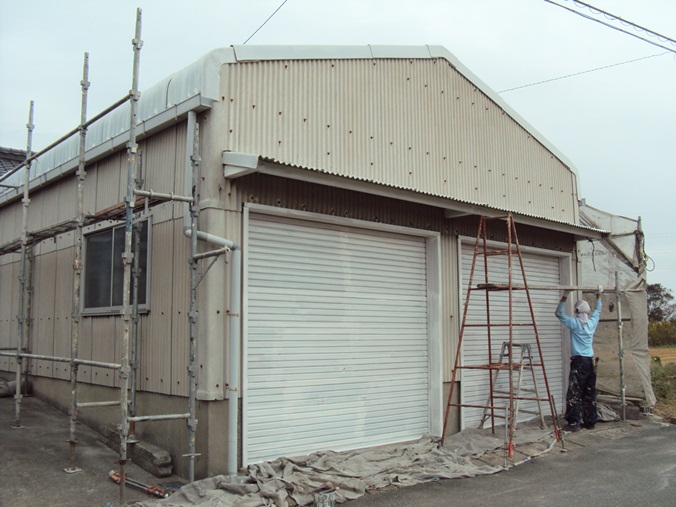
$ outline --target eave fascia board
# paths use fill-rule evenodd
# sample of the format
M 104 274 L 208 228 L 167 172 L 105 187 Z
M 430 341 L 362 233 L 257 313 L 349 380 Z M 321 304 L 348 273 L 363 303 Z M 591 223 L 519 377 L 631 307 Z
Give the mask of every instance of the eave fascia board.
M 476 204 L 461 202 L 445 198 L 392 187 L 385 186 L 375 183 L 328 174 L 314 170 L 291 166 L 282 165 L 261 159 L 258 165 L 256 172 L 263 174 L 297 180 L 395 199 L 440 208 L 452 214 L 487 216 L 498 216 L 507 212 L 506 211 Z M 590 229 L 572 224 L 568 224 L 536 217 L 512 213 L 515 222 L 521 224 L 573 235 L 575 240 L 588 239 L 604 239 L 611 233 L 602 230 Z

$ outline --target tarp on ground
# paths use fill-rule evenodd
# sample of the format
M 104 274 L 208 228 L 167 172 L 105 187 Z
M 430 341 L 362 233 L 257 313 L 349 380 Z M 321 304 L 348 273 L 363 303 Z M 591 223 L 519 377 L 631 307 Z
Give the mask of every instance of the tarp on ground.
M 604 292 L 601 320 L 594 337 L 594 353 L 600 360 L 597 372 L 597 387 L 600 391 L 621 396 L 621 386 L 618 317 L 621 313 L 623 347 L 624 351 L 624 379 L 626 396 L 645 400 L 645 406 L 652 407 L 656 402 L 651 383 L 648 336 L 646 260 L 643 234 L 638 220 L 610 214 L 583 203 L 580 207 L 581 224 L 610 231 L 610 237 L 602 240 L 580 241 L 577 246 L 577 256 L 579 260 L 580 285 L 587 286 L 601 285 L 608 288 L 616 287 L 616 273 L 621 294 L 620 301 L 612 290 Z M 593 309 L 592 295 L 586 295 Z
M 313 505 L 314 500 L 313 491 L 328 485 L 335 488 L 335 500 L 339 503 L 358 498 L 368 491 L 393 486 L 406 486 L 435 480 L 466 477 L 496 473 L 503 468 L 477 464 L 467 457 L 475 451 L 466 449 L 466 443 L 461 441 L 456 445 L 448 442 L 442 447 L 438 439 L 427 436 L 416 442 L 354 451 L 339 452 L 327 451 L 299 457 L 282 458 L 248 466 L 248 476 L 234 478 L 221 475 L 194 482 L 183 487 L 165 500 L 132 503 L 137 507 L 164 506 L 186 506 L 253 507 L 271 506 L 280 507 Z M 480 446 L 481 450 L 495 445 L 499 446 L 503 443 L 499 438 Z M 539 431 L 536 438 L 547 438 L 547 432 Z M 453 447 L 464 448 L 452 451 Z
M 326 451 L 298 457 L 282 458 L 248 466 L 246 475 L 231 477 L 220 475 L 188 484 L 166 499 L 131 503 L 135 507 L 185 507 L 189 506 L 214 507 L 278 507 L 309 506 L 314 504 L 313 491 L 328 485 L 334 489 L 336 504 L 358 498 L 368 492 L 388 487 L 408 486 L 426 482 L 491 474 L 501 471 L 504 467 L 487 465 L 475 458 L 483 456 L 488 452 L 504 452 L 504 434 L 487 429 L 465 430 L 448 437 L 442 446 L 439 438 L 427 436 L 413 442 L 340 452 Z M 519 425 L 513 441 L 517 446 L 538 443 L 537 450 L 528 451 L 526 460 L 550 450 L 556 441 L 551 427 L 541 428 L 538 421 L 534 420 Z

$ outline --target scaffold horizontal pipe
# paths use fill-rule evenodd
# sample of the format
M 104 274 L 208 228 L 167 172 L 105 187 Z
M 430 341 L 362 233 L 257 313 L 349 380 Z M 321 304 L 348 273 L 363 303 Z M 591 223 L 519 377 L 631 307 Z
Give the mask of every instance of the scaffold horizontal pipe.
M 175 414 L 153 415 L 141 416 L 129 417 L 126 419 L 130 422 L 154 421 L 186 419 L 190 418 L 191 413 L 186 413 L 182 414 Z
M 13 354 L 0 352 L 0 355 L 13 357 L 16 358 L 18 357 L 25 358 L 41 360 L 47 360 L 59 362 L 70 362 L 70 358 L 57 357 L 53 356 L 33 354 L 23 353 L 16 354 L 18 353 L 14 352 Z
M 54 356 L 34 354 L 24 353 L 17 354 L 15 351 L 14 353 L 0 351 L 0 356 L 11 357 L 16 359 L 18 357 L 39 360 L 44 360 L 67 363 L 75 362 L 75 364 L 112 369 L 118 369 L 122 366 L 117 363 L 110 363 L 95 361 L 80 359 L 73 360 L 70 358 Z
M 103 407 L 110 406 L 117 406 L 121 405 L 119 400 L 115 401 L 111 401 L 91 402 L 87 402 L 77 403 L 77 408 Z
M 598 291 L 598 286 L 557 285 L 531 285 L 529 284 L 527 288 L 530 290 L 543 290 L 566 291 L 577 291 L 595 293 Z M 509 288 L 508 284 L 488 283 L 490 284 L 479 284 L 472 290 L 508 290 Z M 514 290 L 525 290 L 527 286 L 514 284 L 510 287 Z M 615 287 L 604 287 L 603 290 L 607 292 L 611 292 L 615 291 Z
M 80 126 L 73 129 L 43 149 L 33 154 L 20 164 L 14 168 L 4 173 L 0 177 L 0 181 L 7 179 L 10 175 L 15 173 L 30 163 L 60 144 L 79 132 L 81 127 L 87 127 L 104 116 L 129 100 L 131 94 L 128 94 Z
M 218 256 L 228 252 L 231 248 L 225 247 L 220 249 L 205 252 L 201 253 L 195 254 L 193 258 L 196 260 L 204 259 L 205 258 Z
M 110 369 L 119 369 L 122 365 L 118 363 L 109 363 L 96 361 L 79 359 L 75 359 L 74 362 L 76 364 L 88 366 L 105 368 Z M 67 361 L 70 362 L 70 360 Z
M 131 94 L 129 93 L 111 105 L 109 106 L 99 113 L 91 118 L 82 125 L 87 127 L 100 119 L 106 115 L 119 107 L 124 104 L 131 98 Z
M 149 191 L 143 190 L 135 189 L 133 194 L 147 197 L 164 200 L 168 200 L 184 202 L 193 203 L 193 198 L 189 196 L 184 196 L 171 193 L 165 193 L 157 192 L 150 190 Z

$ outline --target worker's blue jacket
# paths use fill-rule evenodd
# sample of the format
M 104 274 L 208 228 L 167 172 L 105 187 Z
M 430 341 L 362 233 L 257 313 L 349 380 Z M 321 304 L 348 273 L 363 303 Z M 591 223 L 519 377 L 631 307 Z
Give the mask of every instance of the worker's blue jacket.
M 588 321 L 584 324 L 577 318 L 568 317 L 564 312 L 565 301 L 560 301 L 556 310 L 555 314 L 562 324 L 570 330 L 571 340 L 571 355 L 576 356 L 593 357 L 594 355 L 592 344 L 594 333 L 597 327 L 602 305 L 601 299 L 597 297 L 594 310 Z

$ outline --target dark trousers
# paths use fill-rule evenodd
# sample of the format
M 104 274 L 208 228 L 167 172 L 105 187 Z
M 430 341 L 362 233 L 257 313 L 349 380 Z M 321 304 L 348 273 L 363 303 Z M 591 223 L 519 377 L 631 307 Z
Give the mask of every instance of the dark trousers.
M 573 356 L 571 360 L 569 380 L 569 385 L 566 398 L 566 409 L 565 418 L 570 426 L 578 426 L 593 427 L 597 421 L 596 396 L 596 375 L 593 357 Z

